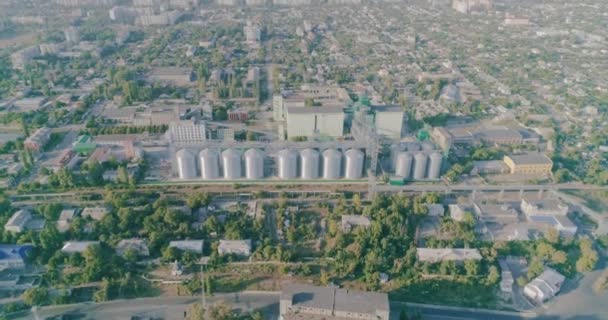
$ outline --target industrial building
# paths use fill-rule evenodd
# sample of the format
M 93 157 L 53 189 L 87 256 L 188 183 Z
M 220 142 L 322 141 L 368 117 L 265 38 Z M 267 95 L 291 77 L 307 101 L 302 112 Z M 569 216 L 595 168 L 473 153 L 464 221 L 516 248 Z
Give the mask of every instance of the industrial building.
M 504 160 L 505 164 L 509 167 L 511 174 L 551 174 L 553 163 L 551 159 L 545 155 L 541 153 L 536 152 L 534 153 L 530 153 L 515 155 L 505 155 Z
M 399 106 L 374 106 L 372 110 L 374 114 L 374 122 L 377 134 L 383 136 L 393 139 L 397 139 L 401 138 L 401 134 L 403 129 L 404 113 L 403 109 Z
M 344 133 L 344 123 L 345 115 L 342 107 L 288 107 L 286 111 L 287 129 L 287 138 L 302 137 L 326 136 L 331 137 L 341 137 Z
M 328 320 L 354 319 L 367 320 L 386 320 L 390 319 L 390 310 L 388 296 L 386 293 L 364 292 L 357 291 L 332 287 L 320 287 L 308 285 L 290 284 L 285 286 L 281 292 L 280 301 L 280 311 L 279 318 L 283 320 L 319 320 L 323 319 Z
M 158 82 L 179 86 L 188 86 L 192 84 L 195 79 L 195 75 L 192 68 L 166 67 L 157 67 L 152 69 L 147 78 L 151 81 L 160 81 Z

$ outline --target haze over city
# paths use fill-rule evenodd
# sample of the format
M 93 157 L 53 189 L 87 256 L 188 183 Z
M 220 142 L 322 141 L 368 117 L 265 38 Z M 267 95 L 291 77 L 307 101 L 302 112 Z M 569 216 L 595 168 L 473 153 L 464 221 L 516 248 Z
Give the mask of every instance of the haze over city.
M 608 319 L 608 268 L 608 1 L 595 0 L 0 0 L 0 319 L 293 320 Z

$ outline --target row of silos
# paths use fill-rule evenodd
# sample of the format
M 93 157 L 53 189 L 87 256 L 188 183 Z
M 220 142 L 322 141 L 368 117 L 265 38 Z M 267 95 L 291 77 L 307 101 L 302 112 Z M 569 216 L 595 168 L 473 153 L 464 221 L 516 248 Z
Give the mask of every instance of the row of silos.
M 362 151 L 355 149 L 351 149 L 343 153 L 335 149 L 325 150 L 322 154 L 322 165 L 321 156 L 316 149 L 305 149 L 299 152 L 285 148 L 277 154 L 277 177 L 285 180 L 299 178 L 306 179 L 320 179 L 320 172 L 323 179 L 340 179 L 342 170 L 343 157 L 345 166 L 344 179 L 362 179 L 365 157 Z M 234 149 L 224 150 L 221 154 L 212 149 L 204 149 L 199 154 L 200 175 L 203 180 L 210 180 L 222 178 L 230 180 L 240 179 L 243 175 L 242 170 L 242 161 L 244 157 L 245 169 L 245 177 L 252 180 L 264 178 L 264 163 L 265 155 L 262 151 L 255 149 L 249 149 L 244 154 Z M 191 151 L 183 148 L 176 153 L 178 177 L 184 180 L 191 180 L 197 177 L 196 155 Z M 300 172 L 298 172 L 298 159 L 300 163 Z
M 425 152 L 423 151 L 403 151 L 396 154 L 395 167 L 395 173 L 396 175 L 405 179 L 420 180 L 427 178 L 428 179 L 436 179 L 440 178 L 443 157 L 440 152 L 436 151 Z

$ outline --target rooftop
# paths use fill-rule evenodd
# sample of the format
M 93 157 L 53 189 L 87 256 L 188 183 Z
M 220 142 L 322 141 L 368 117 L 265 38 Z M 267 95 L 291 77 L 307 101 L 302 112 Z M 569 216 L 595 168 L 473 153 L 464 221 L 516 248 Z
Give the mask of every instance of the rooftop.
M 417 256 L 419 261 L 435 263 L 435 262 L 448 261 L 482 260 L 482 258 L 480 253 L 478 249 L 465 249 L 445 248 L 441 249 L 421 248 L 417 248 Z
M 549 165 L 553 163 L 551 159 L 544 154 L 535 152 L 536 153 L 529 153 L 517 155 L 511 155 L 505 156 L 512 160 L 516 165 L 532 165 L 545 164 Z
M 342 107 L 330 106 L 325 107 L 321 106 L 319 107 L 289 107 L 287 108 L 287 112 L 291 114 L 305 114 L 336 113 L 343 113 L 343 109 Z

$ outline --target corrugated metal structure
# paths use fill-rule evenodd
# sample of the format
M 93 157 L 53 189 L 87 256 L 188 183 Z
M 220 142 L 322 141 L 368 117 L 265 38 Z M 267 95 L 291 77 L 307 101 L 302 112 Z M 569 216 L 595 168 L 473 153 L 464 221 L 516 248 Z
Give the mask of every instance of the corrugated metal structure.
M 396 164 L 397 158 L 399 154 L 400 153 L 406 150 L 406 146 L 402 144 L 392 144 L 390 148 L 390 153 L 391 161 L 390 165 L 391 165 L 393 169 L 396 169 Z
M 249 149 L 244 153 L 245 161 L 246 179 L 260 179 L 264 177 L 264 153 L 257 149 Z
M 427 161 L 427 155 L 421 152 L 415 154 L 414 159 L 414 164 L 413 179 L 417 180 L 421 180 L 425 178 L 426 169 Z
M 202 179 L 207 180 L 217 179 L 220 177 L 219 164 L 219 154 L 217 151 L 210 149 L 203 149 L 199 154 L 199 159 Z
M 305 149 L 300 152 L 301 166 L 301 177 L 304 179 L 317 179 L 319 176 L 319 152 L 313 149 Z
M 422 143 L 422 150 L 428 153 L 434 150 L 435 148 L 434 144 L 430 142 L 426 141 Z
M 342 153 L 335 149 L 328 149 L 323 152 L 323 179 L 339 179 L 341 175 Z
M 409 152 L 401 152 L 397 157 L 395 174 L 400 177 L 403 177 L 404 179 L 408 179 L 410 178 L 410 174 L 412 170 L 412 165 L 414 161 L 413 153 Z
M 409 142 L 407 146 L 407 151 L 419 151 L 421 150 L 421 146 L 420 143 L 416 142 Z
M 437 152 L 432 152 L 429 158 L 429 162 L 428 177 L 430 179 L 439 179 L 440 176 L 443 157 L 442 157 L 441 153 Z
M 295 150 L 285 149 L 278 152 L 278 170 L 277 174 L 280 179 L 293 179 L 297 177 L 297 162 L 298 154 Z
M 197 177 L 196 168 L 196 164 L 195 155 L 190 151 L 186 149 L 180 149 L 176 154 L 177 166 L 179 178 L 184 180 L 193 179 Z
M 232 149 L 228 149 L 222 152 L 222 164 L 223 168 L 224 178 L 230 180 L 237 179 L 241 179 L 241 155 L 239 151 Z
M 344 153 L 346 159 L 345 162 L 345 179 L 361 179 L 363 174 L 365 156 L 363 152 L 357 149 L 350 149 Z

